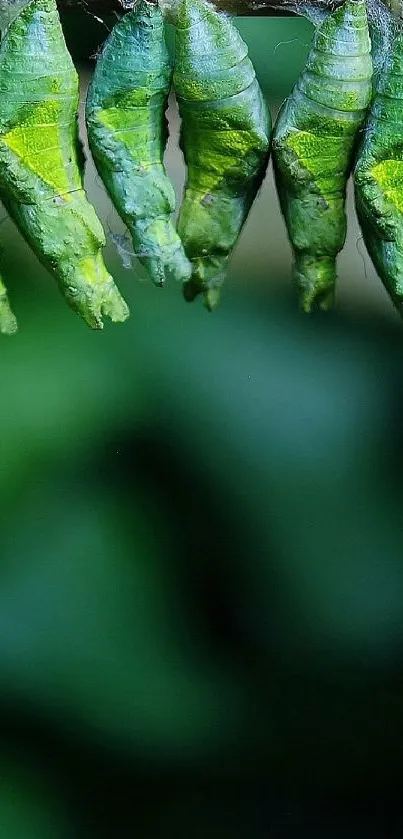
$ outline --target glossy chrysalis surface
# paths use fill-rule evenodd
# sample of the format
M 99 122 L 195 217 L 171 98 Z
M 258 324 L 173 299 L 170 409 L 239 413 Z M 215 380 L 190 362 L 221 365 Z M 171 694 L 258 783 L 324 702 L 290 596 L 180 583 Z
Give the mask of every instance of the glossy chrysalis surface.
M 376 78 L 373 103 L 358 154 L 354 175 L 356 207 L 366 246 L 378 273 L 399 311 L 403 314 L 403 36 L 401 32 L 396 32 L 383 68 Z
M 128 316 L 128 310 L 103 262 L 101 249 L 105 242 L 104 232 L 83 190 L 81 163 L 77 129 L 78 78 L 66 46 L 54 0 L 31 0 L 10 25 L 0 46 L 0 196 L 10 215 L 39 258 L 57 280 L 62 292 L 71 306 L 94 328 L 102 328 L 102 315 L 121 322 Z
M 175 194 L 162 162 L 167 136 L 165 112 L 171 84 L 172 70 L 164 36 L 162 13 L 157 5 L 141 0 L 134 10 L 125 15 L 114 27 L 105 44 L 88 91 L 86 113 L 89 142 L 96 165 L 116 208 L 132 235 L 134 250 L 156 285 L 163 285 L 168 278 L 184 281 L 190 277 L 191 267 L 171 218 L 175 205 Z
M 228 260 L 265 173 L 269 153 L 271 125 L 270 116 L 248 55 L 247 47 L 230 20 L 202 0 L 179 0 L 177 6 L 174 86 L 182 120 L 181 143 L 187 167 L 187 182 L 178 223 L 178 231 L 193 267 L 191 280 L 184 285 L 185 297 L 190 300 L 202 291 L 207 309 L 214 309 L 219 300 L 220 287 L 225 277 Z
M 315 32 L 313 46 L 309 54 L 306 65 L 289 98 L 281 108 L 273 133 L 273 157 L 278 193 L 294 254 L 294 275 L 299 291 L 302 309 L 308 312 L 316 308 L 328 309 L 333 305 L 336 276 L 336 257 L 344 244 L 346 233 L 345 197 L 347 180 L 351 169 L 355 140 L 364 120 L 371 96 L 372 63 L 365 0 L 348 0 L 344 5 L 328 16 Z

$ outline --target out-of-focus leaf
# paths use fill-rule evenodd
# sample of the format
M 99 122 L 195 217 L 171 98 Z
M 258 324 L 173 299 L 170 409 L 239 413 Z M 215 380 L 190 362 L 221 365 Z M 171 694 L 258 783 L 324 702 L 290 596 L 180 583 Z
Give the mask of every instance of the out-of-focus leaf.
M 25 511 L 23 530 L 16 536 L 13 521 L 10 525 L 8 539 L 4 531 L 0 602 L 0 671 L 3 690 L 14 691 L 29 704 L 32 700 L 55 720 L 60 715 L 83 723 L 98 736 L 103 735 L 137 748 L 164 753 L 208 752 L 217 748 L 218 742 L 233 739 L 242 716 L 243 692 L 223 670 L 220 662 L 206 659 L 199 641 L 183 623 L 181 604 L 171 571 L 173 547 L 163 512 L 147 511 L 146 498 L 126 500 L 122 497 L 104 497 L 94 488 L 80 491 L 76 486 L 54 485 Z
M 1 758 L 0 763 L 0 830 L 3 836 L 8 839 L 72 839 L 73 833 L 65 814 L 55 798 L 55 790 L 41 783 L 33 770 L 19 767 L 7 758 Z
M 149 359 L 149 378 L 155 382 L 156 415 L 162 417 L 181 439 L 187 457 L 200 465 L 236 516 L 247 517 L 257 538 L 244 574 L 250 581 L 254 574 L 264 603 L 275 576 L 283 594 L 276 606 L 283 636 L 294 644 L 325 651 L 373 659 L 375 666 L 395 655 L 399 658 L 403 643 L 403 566 L 401 562 L 400 515 L 401 497 L 391 497 L 385 480 L 378 473 L 383 441 L 388 439 L 389 406 L 394 381 L 392 356 L 365 341 L 361 343 L 328 322 L 300 320 L 285 314 L 259 315 L 246 305 L 243 311 L 229 305 L 216 319 L 203 322 L 194 308 L 186 318 L 174 320 L 175 302 L 168 299 L 164 311 L 154 308 L 148 312 L 143 354 Z M 268 562 L 266 549 L 273 544 L 275 557 Z M 382 560 L 384 544 L 388 544 L 388 561 Z

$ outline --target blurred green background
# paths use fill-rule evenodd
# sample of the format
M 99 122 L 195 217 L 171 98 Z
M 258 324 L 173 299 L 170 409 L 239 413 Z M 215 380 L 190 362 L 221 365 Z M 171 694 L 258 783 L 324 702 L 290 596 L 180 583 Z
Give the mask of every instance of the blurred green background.
M 0 481 L 1 539 L 0 592 L 0 836 L 9 839 L 116 838 L 293 837 L 398 837 L 402 836 L 401 791 L 403 672 L 402 444 L 402 327 L 369 263 L 350 204 L 348 242 L 341 259 L 337 311 L 312 317 L 299 315 L 290 279 L 291 259 L 270 170 L 237 247 L 219 311 L 209 316 L 199 302 L 184 304 L 179 287 L 155 290 L 137 264 L 126 271 L 112 241 L 125 233 L 88 159 L 85 185 L 110 235 L 105 258 L 133 312 L 128 323 L 93 333 L 75 317 L 3 212 L 1 228 L 2 267 L 21 329 L 17 337 L 1 341 Z M 238 20 L 274 114 L 302 68 L 313 29 L 301 18 Z M 85 84 L 92 67 L 85 61 L 105 36 L 106 28 L 83 11 L 65 18 L 66 35 Z M 167 164 L 180 196 L 185 173 L 177 144 L 178 122 L 173 108 Z

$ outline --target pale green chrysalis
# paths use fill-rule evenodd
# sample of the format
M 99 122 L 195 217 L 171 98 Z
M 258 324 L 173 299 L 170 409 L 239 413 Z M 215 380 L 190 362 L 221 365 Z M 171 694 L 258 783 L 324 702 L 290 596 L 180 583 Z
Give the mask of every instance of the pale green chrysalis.
M 91 150 L 99 173 L 117 210 L 132 235 L 134 251 L 156 285 L 163 285 L 167 278 L 184 281 L 190 277 L 191 268 L 171 218 L 175 205 L 175 194 L 162 162 L 167 138 L 166 107 L 171 84 L 172 69 L 164 35 L 164 24 L 162 14 L 158 6 L 145 0 L 140 0 L 135 9 L 124 16 L 114 27 L 104 46 L 88 90 L 86 109 L 87 130 Z
M 114 321 L 123 321 L 128 315 L 128 310 L 103 262 L 101 249 L 105 242 L 103 229 L 83 190 L 81 155 L 78 142 L 77 112 L 78 108 L 78 78 L 66 46 L 56 6 L 55 0 L 31 0 L 11 23 L 0 46 L 0 197 L 13 220 L 41 261 L 51 272 L 68 302 L 92 328 L 102 328 L 102 316 L 108 316 Z
M 376 75 L 374 89 L 374 99 L 359 149 L 354 173 L 356 208 L 366 246 L 378 273 L 398 310 L 403 313 L 403 34 L 396 30 L 389 46 L 384 65 Z
M 206 307 L 212 311 L 219 301 L 220 288 L 225 278 L 228 260 L 264 176 L 269 156 L 271 119 L 250 60 L 247 47 L 229 18 L 213 9 L 205 0 L 179 0 L 175 6 L 176 41 L 174 77 L 174 86 L 181 116 L 181 144 L 187 166 L 187 181 L 178 223 L 178 231 L 193 268 L 191 280 L 184 285 L 185 298 L 191 300 L 202 291 Z
M 281 108 L 273 133 L 273 158 L 278 194 L 294 255 L 294 277 L 299 291 L 301 307 L 308 312 L 316 308 L 328 309 L 333 306 L 336 275 L 336 257 L 344 244 L 346 233 L 345 199 L 347 182 L 353 161 L 354 145 L 364 120 L 371 96 L 372 59 L 365 0 L 348 0 L 344 5 L 328 15 L 315 32 L 313 46 L 309 54 L 306 65 L 289 98 Z

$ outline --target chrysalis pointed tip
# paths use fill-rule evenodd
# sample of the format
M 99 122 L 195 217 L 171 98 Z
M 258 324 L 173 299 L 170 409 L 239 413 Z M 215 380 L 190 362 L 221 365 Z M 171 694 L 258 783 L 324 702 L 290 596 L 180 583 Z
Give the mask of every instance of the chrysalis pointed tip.
M 3 316 L 3 313 L 0 313 L 0 334 L 10 336 L 14 334 L 18 331 L 18 324 L 16 319 L 14 315 L 10 315 L 6 317 Z
M 309 314 L 319 310 L 324 311 L 329 311 L 333 309 L 335 304 L 334 289 L 326 290 L 321 289 L 313 293 L 300 292 L 300 307 L 303 312 Z
M 155 287 L 159 288 L 163 288 L 165 285 L 165 278 L 164 267 L 162 263 L 158 260 L 146 258 L 142 260 L 147 272 L 153 283 Z
M 114 323 L 122 323 L 129 317 L 130 311 L 128 306 L 112 279 L 110 281 L 103 292 L 100 300 L 99 309 L 102 324 L 102 316 L 107 317 Z
M 67 277 L 61 277 L 61 289 L 69 304 L 84 320 L 93 329 L 103 329 L 103 317 L 107 317 L 114 322 L 124 322 L 129 315 L 129 309 L 113 280 L 107 271 L 100 251 L 95 257 L 85 258 L 73 266 L 73 275 L 71 276 L 71 266 L 68 266 Z
M 6 295 L 4 293 L 0 298 L 0 333 L 4 335 L 10 335 L 15 334 L 18 330 L 18 322 L 11 309 Z
M 220 289 L 216 287 L 217 288 L 208 288 L 204 293 L 204 306 L 209 312 L 213 312 L 218 306 L 220 301 Z
M 163 288 L 169 283 L 176 281 L 185 283 L 190 278 L 192 269 L 190 264 L 183 253 L 178 251 L 172 254 L 169 250 L 160 258 L 142 258 L 141 261 L 145 268 L 154 285 L 159 288 Z
M 300 307 L 303 312 L 308 313 L 320 310 L 327 311 L 334 307 L 334 302 L 336 275 L 335 259 L 327 256 L 309 256 L 304 253 L 296 256 L 296 264 L 294 268 L 294 280 L 298 289 Z

